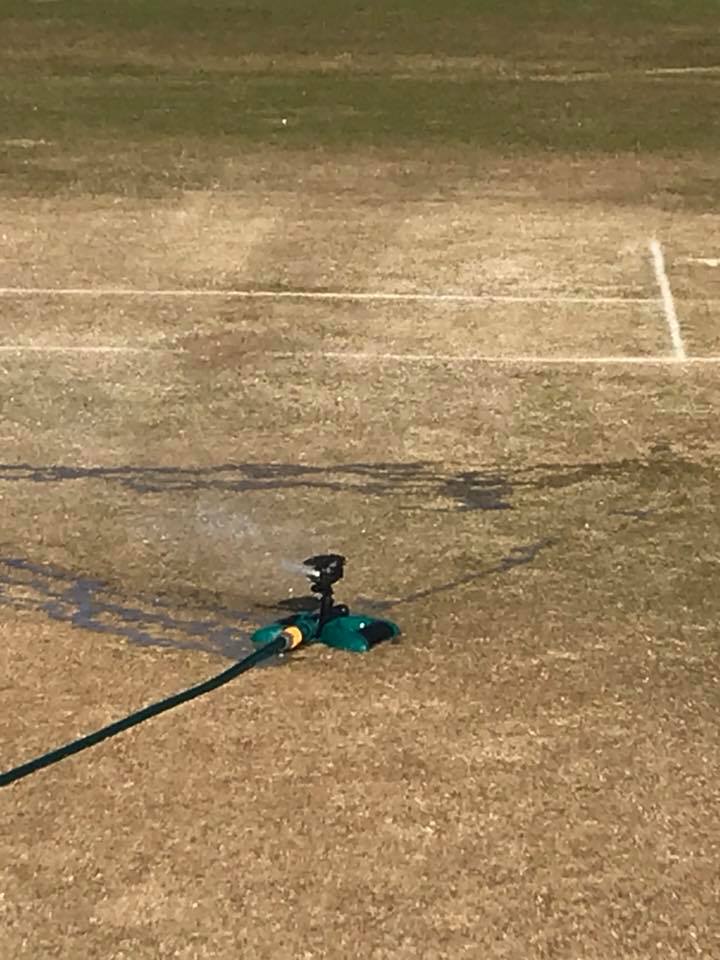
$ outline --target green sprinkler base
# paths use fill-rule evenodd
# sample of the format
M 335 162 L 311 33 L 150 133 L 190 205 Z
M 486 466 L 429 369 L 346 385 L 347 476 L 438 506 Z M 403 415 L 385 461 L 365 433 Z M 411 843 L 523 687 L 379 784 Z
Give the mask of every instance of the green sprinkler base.
M 303 645 L 318 642 L 322 643 L 333 648 L 356 652 L 366 652 L 381 642 L 392 639 L 400 634 L 400 628 L 393 622 L 368 616 L 350 614 L 346 608 L 335 608 L 326 622 L 321 627 L 319 614 L 302 612 L 282 619 L 258 629 L 251 637 L 253 643 L 258 646 L 263 646 L 273 641 L 288 627 L 295 627 L 301 631 Z

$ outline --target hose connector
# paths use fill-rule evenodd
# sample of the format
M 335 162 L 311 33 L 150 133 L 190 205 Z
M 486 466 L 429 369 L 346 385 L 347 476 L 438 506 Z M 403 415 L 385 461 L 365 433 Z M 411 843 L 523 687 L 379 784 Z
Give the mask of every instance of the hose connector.
M 295 649 L 301 645 L 305 639 L 304 633 L 298 626 L 290 625 L 283 629 L 278 636 L 285 641 L 284 651 L 286 652 Z

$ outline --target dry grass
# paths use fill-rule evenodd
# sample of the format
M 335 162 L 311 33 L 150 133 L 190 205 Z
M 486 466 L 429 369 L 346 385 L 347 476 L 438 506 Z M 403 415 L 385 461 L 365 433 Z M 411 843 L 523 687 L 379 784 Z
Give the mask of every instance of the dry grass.
M 8 338 L 23 342 L 172 343 L 184 352 L 159 356 L 4 355 L 1 434 L 4 556 L 39 564 L 37 571 L 2 562 L 3 765 L 11 764 L 203 677 L 225 664 L 188 622 L 234 623 L 229 607 L 257 621 L 299 584 L 280 564 L 326 546 L 349 554 L 346 599 L 392 600 L 405 640 L 362 658 L 312 648 L 284 667 L 252 673 L 234 685 L 4 791 L 0 905 L 3 955 L 104 958 L 427 958 L 711 958 L 720 951 L 718 922 L 717 549 L 716 375 L 711 368 L 508 368 L 458 364 L 360 365 L 263 357 L 266 349 L 411 349 L 664 352 L 660 311 L 442 310 L 216 302 L 81 301 L 2 300 Z M 353 287 L 486 285 L 508 290 L 654 293 L 644 245 L 651 229 L 669 227 L 669 256 L 698 248 L 704 227 L 687 212 L 672 221 L 643 206 L 539 200 L 517 168 L 506 177 L 517 199 L 490 197 L 500 181 L 449 180 L 450 200 L 436 203 L 437 169 L 412 164 L 380 168 L 364 157 L 356 167 L 324 161 L 276 170 L 277 192 L 262 199 L 268 171 L 241 195 L 200 194 L 158 204 L 18 200 L 5 214 L 9 283 L 215 283 Z M 79 606 L 81 577 L 107 581 L 96 623 Z M 692 347 L 714 349 L 712 314 L 692 313 Z M 369 176 L 368 203 L 349 199 Z
M 319 152 L 252 153 L 217 160 L 214 190 L 185 191 L 163 201 L 116 197 L 67 196 L 51 200 L 16 198 L 7 203 L 3 217 L 4 285 L 79 285 L 182 286 L 486 292 L 512 294 L 652 296 L 656 293 L 647 258 L 647 237 L 656 231 L 681 254 L 691 255 L 712 234 L 717 217 L 707 210 L 702 217 L 678 202 L 679 176 L 676 161 L 590 158 L 513 159 L 458 151 L 377 152 L 361 151 L 334 154 Z M 682 165 L 683 184 L 710 176 L 706 162 L 689 160 Z

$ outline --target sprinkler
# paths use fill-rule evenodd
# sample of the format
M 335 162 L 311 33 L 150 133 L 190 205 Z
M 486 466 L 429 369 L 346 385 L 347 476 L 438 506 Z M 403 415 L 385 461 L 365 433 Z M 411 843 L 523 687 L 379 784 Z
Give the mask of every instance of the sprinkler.
M 364 653 L 379 643 L 399 635 L 400 629 L 394 622 L 365 615 L 351 614 L 347 606 L 334 602 L 333 585 L 344 576 L 345 557 L 337 554 L 321 554 L 303 560 L 302 568 L 310 583 L 311 591 L 319 597 L 319 608 L 299 612 L 260 628 L 251 637 L 253 643 L 261 648 L 281 637 L 285 640 L 285 649 L 294 649 L 301 645 L 320 642 L 337 649 Z
M 319 642 L 338 649 L 365 652 L 381 642 L 398 636 L 401 630 L 394 622 L 369 616 L 351 614 L 347 606 L 334 603 L 333 585 L 343 577 L 345 558 L 337 554 L 322 554 L 306 559 L 300 567 L 310 581 L 311 591 L 319 597 L 319 605 L 274 622 L 257 630 L 251 637 L 256 649 L 246 657 L 215 676 L 143 708 L 102 728 L 13 768 L 0 773 L 0 788 L 9 785 L 99 743 L 151 718 L 220 687 L 264 661 L 310 643 Z M 492 566 L 477 570 L 450 582 L 422 589 L 393 602 L 393 606 L 412 603 L 475 581 L 479 578 L 507 571 L 516 566 L 532 562 L 541 550 L 556 543 L 553 539 L 547 538 L 526 546 L 514 548 L 511 553 Z
M 319 641 L 335 648 L 363 653 L 381 642 L 400 634 L 399 627 L 390 621 L 350 613 L 348 607 L 334 602 L 333 585 L 343 577 L 345 558 L 335 553 L 310 557 L 301 565 L 310 582 L 311 591 L 319 596 L 319 609 L 300 612 L 261 628 L 251 636 L 257 650 L 220 673 L 194 686 L 149 705 L 117 721 L 13 768 L 0 773 L 0 787 L 7 786 L 27 776 L 97 744 L 155 716 L 220 687 L 262 662 L 307 644 Z

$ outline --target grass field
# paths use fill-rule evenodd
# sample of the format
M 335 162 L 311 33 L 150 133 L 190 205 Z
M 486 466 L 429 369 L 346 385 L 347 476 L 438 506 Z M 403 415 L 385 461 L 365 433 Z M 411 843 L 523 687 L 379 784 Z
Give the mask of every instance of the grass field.
M 248 650 L 248 633 L 304 591 L 287 564 L 328 548 L 349 556 L 341 598 L 399 621 L 403 639 L 360 658 L 314 647 L 0 792 L 0 953 L 3 957 L 372 960 L 637 960 L 720 956 L 720 779 L 718 622 L 720 205 L 718 98 L 720 91 L 720 8 L 716 2 L 360 2 L 5 0 L 0 9 L 0 494 L 4 507 L 0 565 L 1 769 L 5 769 L 218 671 Z

